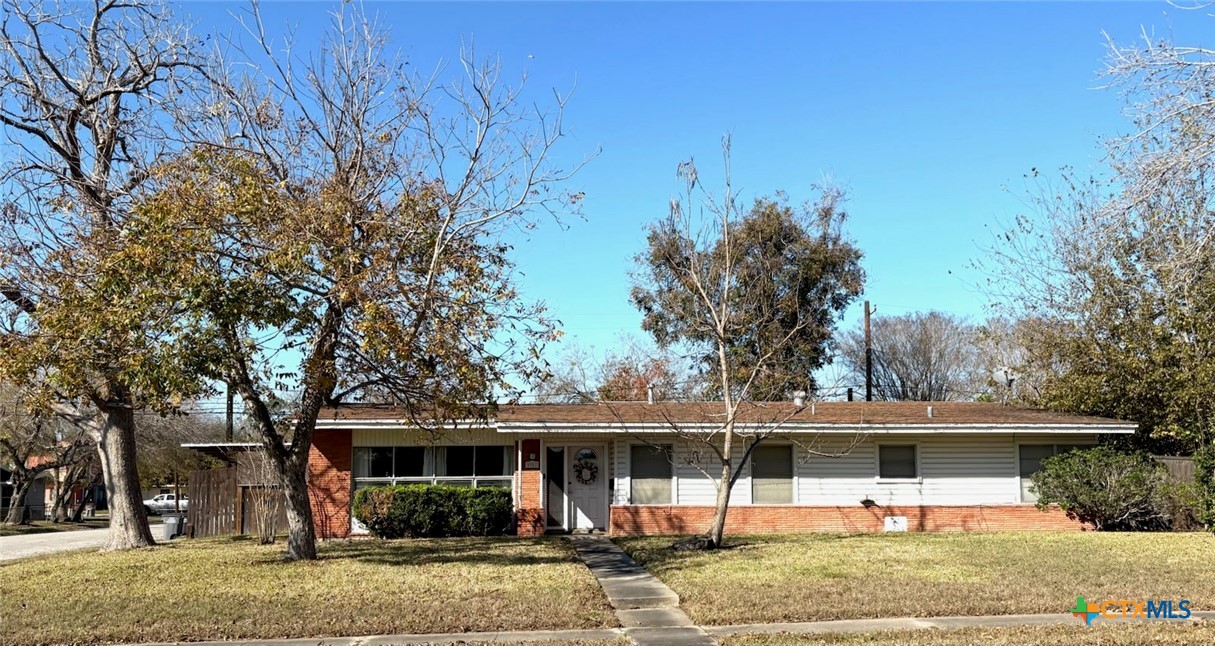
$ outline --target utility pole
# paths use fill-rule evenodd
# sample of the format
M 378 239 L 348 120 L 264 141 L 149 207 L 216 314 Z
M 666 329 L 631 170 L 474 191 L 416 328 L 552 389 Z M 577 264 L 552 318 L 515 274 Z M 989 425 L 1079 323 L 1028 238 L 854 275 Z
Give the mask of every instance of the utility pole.
M 865 401 L 872 401 L 872 357 L 871 326 L 870 322 L 871 316 L 870 302 L 867 299 L 864 303 L 864 323 L 865 379 Z
M 234 431 L 233 418 L 233 393 L 229 384 L 226 388 L 226 416 L 225 441 L 229 443 L 233 442 Z

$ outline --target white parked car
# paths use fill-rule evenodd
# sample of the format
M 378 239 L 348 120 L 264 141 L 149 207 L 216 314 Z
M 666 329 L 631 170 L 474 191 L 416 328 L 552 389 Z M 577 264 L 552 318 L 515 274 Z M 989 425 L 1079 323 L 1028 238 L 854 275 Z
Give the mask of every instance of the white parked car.
M 146 513 L 151 514 L 161 514 L 175 511 L 176 507 L 176 501 L 175 494 L 161 494 L 143 501 Z M 182 496 L 180 503 L 180 511 L 187 511 L 188 507 L 188 497 Z

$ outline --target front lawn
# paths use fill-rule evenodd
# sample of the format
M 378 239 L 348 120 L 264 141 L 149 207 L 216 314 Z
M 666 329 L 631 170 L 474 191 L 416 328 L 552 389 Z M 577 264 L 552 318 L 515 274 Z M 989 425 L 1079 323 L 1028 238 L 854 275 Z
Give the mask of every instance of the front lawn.
M 727 540 L 733 546 L 716 552 L 676 552 L 670 549 L 671 537 L 616 539 L 619 544 L 645 567 L 675 590 L 694 621 L 706 625 L 809 621 L 881 617 L 1061 613 L 1073 607 L 1079 595 L 1090 599 L 1190 599 L 1194 610 L 1215 610 L 1215 568 L 1210 567 L 1215 537 L 1201 533 L 968 533 L 760 536 L 737 536 Z
M 988 646 L 1140 646 L 1146 644 L 1168 644 L 1172 646 L 1208 646 L 1215 642 L 1215 624 L 1194 621 L 1182 623 L 1113 623 L 1088 627 L 1081 624 L 1071 625 L 957 629 L 951 630 L 932 629 L 810 635 L 746 635 L 729 637 L 721 640 L 722 646 L 969 646 L 977 644 Z
M 48 521 L 35 521 L 22 525 L 6 525 L 0 524 L 0 537 L 32 534 L 108 528 L 109 524 L 108 518 L 83 519 L 80 523 L 66 522 L 55 523 Z
M 249 540 L 226 538 L 176 542 L 151 549 L 117 553 L 84 552 L 0 563 L 0 644 L 25 645 L 68 643 L 177 641 L 509 630 L 602 628 L 617 626 L 614 615 L 590 571 L 577 560 L 571 545 L 559 539 L 446 539 L 384 542 L 371 540 L 325 544 L 317 562 L 282 563 L 283 545 L 259 546 Z

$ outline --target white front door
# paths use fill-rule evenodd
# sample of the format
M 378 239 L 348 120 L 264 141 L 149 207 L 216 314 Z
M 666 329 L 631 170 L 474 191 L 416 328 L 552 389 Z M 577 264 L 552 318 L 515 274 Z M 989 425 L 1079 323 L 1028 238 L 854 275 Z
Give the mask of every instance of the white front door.
M 568 489 L 572 510 L 573 529 L 602 529 L 606 527 L 607 505 L 607 463 L 604 446 L 567 446 L 567 456 L 570 461 L 568 470 Z

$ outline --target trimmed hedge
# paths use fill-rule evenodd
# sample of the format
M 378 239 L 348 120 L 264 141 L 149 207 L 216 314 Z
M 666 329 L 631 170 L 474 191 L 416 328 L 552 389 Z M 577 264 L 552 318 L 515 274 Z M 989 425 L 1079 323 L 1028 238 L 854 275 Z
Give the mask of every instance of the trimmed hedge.
M 373 486 L 356 491 L 353 506 L 354 517 L 366 526 L 372 535 L 382 538 L 465 536 L 479 536 L 502 535 L 510 532 L 513 522 L 513 508 L 510 490 L 499 488 L 478 488 L 444 485 L 417 485 Z

